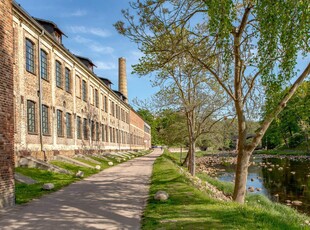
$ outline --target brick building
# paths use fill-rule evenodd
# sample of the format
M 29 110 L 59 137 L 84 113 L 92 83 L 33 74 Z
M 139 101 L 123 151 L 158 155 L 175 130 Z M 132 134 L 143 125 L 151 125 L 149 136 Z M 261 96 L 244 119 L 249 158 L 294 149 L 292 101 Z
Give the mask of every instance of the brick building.
M 97 151 L 117 151 L 150 149 L 150 132 L 145 132 L 146 123 L 130 106 L 127 102 L 126 62 L 124 58 L 119 58 L 119 91 L 111 90 L 111 83 L 108 79 L 97 76 L 94 72 L 95 63 L 86 57 L 77 56 L 71 53 L 63 46 L 62 41 L 63 32 L 56 24 L 51 21 L 31 17 L 26 11 L 13 1 L 13 14 L 11 19 L 13 27 L 12 32 L 14 52 L 11 56 L 14 63 L 14 104 L 15 144 L 16 162 L 21 157 L 30 155 L 40 159 L 49 160 L 58 154 L 71 155 L 78 153 L 91 153 Z
M 2 0 L 0 3 L 0 208 L 14 205 L 14 129 L 13 110 L 14 106 L 13 101 L 13 58 L 12 60 L 13 52 L 13 38 L 12 15 L 12 5 L 10 0 Z

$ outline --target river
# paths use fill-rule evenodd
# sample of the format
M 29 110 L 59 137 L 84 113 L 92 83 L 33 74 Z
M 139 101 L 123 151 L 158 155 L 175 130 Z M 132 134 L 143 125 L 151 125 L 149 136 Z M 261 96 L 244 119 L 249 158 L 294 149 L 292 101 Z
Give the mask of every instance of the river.
M 300 211 L 310 215 L 310 158 L 288 157 L 257 157 L 252 160 L 253 164 L 249 167 L 249 171 L 247 183 L 248 193 L 259 194 L 264 194 L 272 200 L 297 208 Z M 223 169 L 216 174 L 219 180 L 232 182 L 234 179 L 235 164 L 226 164 L 219 166 Z M 295 201 L 301 201 L 302 203 L 298 202 L 292 202 Z M 295 204 L 299 203 L 299 205 Z

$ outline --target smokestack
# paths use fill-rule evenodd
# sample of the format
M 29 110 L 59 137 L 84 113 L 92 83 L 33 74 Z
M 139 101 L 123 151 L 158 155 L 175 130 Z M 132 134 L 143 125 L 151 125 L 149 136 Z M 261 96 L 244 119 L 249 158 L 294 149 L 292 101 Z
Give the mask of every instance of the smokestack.
M 127 85 L 126 67 L 126 59 L 122 57 L 120 58 L 119 59 L 119 92 L 121 93 L 127 98 L 128 98 Z M 128 100 L 126 99 L 125 102 L 128 103 Z

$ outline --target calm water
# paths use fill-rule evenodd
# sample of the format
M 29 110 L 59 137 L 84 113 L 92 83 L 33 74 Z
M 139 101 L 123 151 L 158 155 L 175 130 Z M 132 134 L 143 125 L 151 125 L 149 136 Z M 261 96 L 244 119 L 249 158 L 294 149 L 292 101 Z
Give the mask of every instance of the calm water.
M 256 190 L 251 194 L 263 194 L 267 196 L 272 200 L 277 201 L 277 200 L 281 203 L 286 203 L 286 200 L 298 200 L 303 202 L 301 206 L 294 206 L 300 211 L 310 215 L 310 160 L 304 159 L 290 159 L 286 158 L 282 159 L 276 158 L 269 158 L 267 159 L 261 158 L 254 159 L 255 165 L 250 165 L 249 170 L 247 188 L 251 186 L 255 188 L 260 188 L 261 192 Z M 218 173 L 218 178 L 223 181 L 233 181 L 234 177 L 234 172 L 235 166 L 231 165 L 229 166 L 225 166 L 225 172 Z M 277 199 L 276 193 L 279 195 Z M 266 166 L 261 166 L 263 164 Z

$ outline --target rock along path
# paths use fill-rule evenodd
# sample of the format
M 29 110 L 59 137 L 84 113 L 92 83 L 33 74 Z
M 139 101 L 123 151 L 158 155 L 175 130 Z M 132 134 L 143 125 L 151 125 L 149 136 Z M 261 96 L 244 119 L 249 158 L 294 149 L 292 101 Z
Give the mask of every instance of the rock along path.
M 110 168 L 76 183 L 70 185 L 54 193 L 48 195 L 24 205 L 16 206 L 13 208 L 0 211 L 0 229 L 4 230 L 19 229 L 27 230 L 32 229 L 52 230 L 70 229 L 140 229 L 141 216 L 148 197 L 150 178 L 154 161 L 163 151 L 159 149 L 155 149 L 151 154 L 131 160 Z

